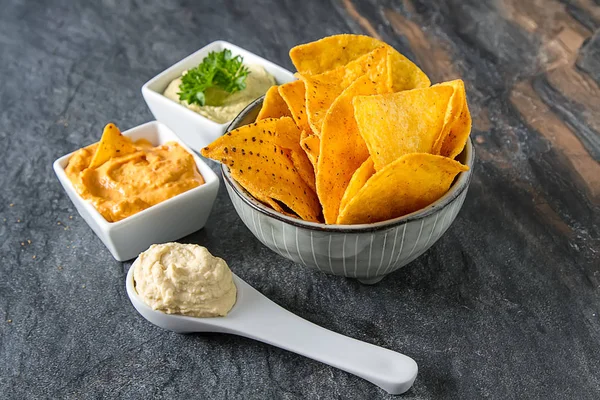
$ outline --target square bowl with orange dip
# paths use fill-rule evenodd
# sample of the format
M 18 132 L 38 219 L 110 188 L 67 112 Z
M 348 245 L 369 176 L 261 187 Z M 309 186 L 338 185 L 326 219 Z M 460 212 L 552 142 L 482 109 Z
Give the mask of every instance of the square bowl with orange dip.
M 52 166 L 64 189 L 82 217 L 106 246 L 117 261 L 132 259 L 152 244 L 173 241 L 203 228 L 209 215 L 218 191 L 219 180 L 216 174 L 165 125 L 155 121 L 138 126 L 123 133 L 113 124 L 106 125 L 100 142 L 90 145 L 57 159 Z

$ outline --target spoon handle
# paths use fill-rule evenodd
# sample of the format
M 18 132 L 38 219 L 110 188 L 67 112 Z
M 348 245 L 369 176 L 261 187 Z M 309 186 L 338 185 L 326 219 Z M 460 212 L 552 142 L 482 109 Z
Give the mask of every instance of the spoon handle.
M 247 337 L 285 349 L 343 370 L 371 382 L 392 394 L 402 394 L 412 386 L 418 371 L 417 363 L 408 356 L 345 336 L 328 330 L 312 323 L 284 309 L 238 278 L 236 282 L 238 289 L 238 307 L 222 321 L 222 331 Z

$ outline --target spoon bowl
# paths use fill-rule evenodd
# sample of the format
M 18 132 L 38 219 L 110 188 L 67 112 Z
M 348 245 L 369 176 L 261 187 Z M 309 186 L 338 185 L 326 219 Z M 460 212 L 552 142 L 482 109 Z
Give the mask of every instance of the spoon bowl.
M 135 309 L 148 321 L 164 329 L 179 333 L 204 332 L 216 332 L 233 334 L 253 339 L 282 348 L 324 363 L 358 376 L 377 385 L 391 394 L 400 394 L 410 389 L 417 375 L 418 369 L 416 362 L 408 356 L 345 336 L 328 330 L 310 322 L 286 310 L 270 300 L 234 274 L 233 279 L 237 289 L 237 301 L 226 317 L 201 318 L 165 313 L 154 310 L 146 304 L 136 291 L 133 274 L 135 262 L 127 274 L 126 291 Z

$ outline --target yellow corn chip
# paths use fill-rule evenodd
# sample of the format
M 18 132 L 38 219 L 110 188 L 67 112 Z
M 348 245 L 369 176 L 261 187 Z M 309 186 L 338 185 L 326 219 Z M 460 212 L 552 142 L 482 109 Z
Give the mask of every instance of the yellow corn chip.
M 367 147 L 359 132 L 354 115 L 352 101 L 355 96 L 361 95 L 365 96 L 375 94 L 392 92 L 387 80 L 383 79 L 376 82 L 371 80 L 369 76 L 363 75 L 356 80 L 338 96 L 331 106 L 324 120 L 320 140 L 320 151 L 317 172 L 317 193 L 323 209 L 323 215 L 327 224 L 335 224 L 340 207 L 340 203 L 349 182 L 353 174 L 369 156 Z
M 440 154 L 453 159 L 463 151 L 471 131 L 472 121 L 467 103 L 465 102 L 463 109 L 457 121 L 451 126 L 450 130 L 441 147 Z
M 120 131 L 113 123 L 110 123 L 105 126 L 102 136 L 95 153 L 90 163 L 89 167 L 94 168 L 98 167 L 112 158 L 132 153 L 136 151 L 136 150 L 129 138 L 122 135 Z
M 279 93 L 278 86 L 271 86 L 267 92 L 266 92 L 262 107 L 258 115 L 256 120 L 260 120 L 268 118 L 279 118 L 285 116 L 291 116 L 290 111 L 286 103 L 283 99 Z
M 313 166 L 306 153 L 302 148 L 300 143 L 301 139 L 301 132 L 290 117 L 285 117 L 276 120 L 275 130 L 280 138 L 284 136 L 288 139 L 282 146 L 288 149 L 288 154 L 292 162 L 300 175 L 307 185 L 314 191 L 316 191 L 315 173 Z
M 388 45 L 389 55 L 388 59 L 393 90 L 394 92 L 419 88 L 424 88 L 429 87 L 431 83 L 426 74 L 422 71 L 411 61 L 403 55 Z
M 470 134 L 472 122 L 466 99 L 466 94 L 463 81 L 461 79 L 442 83 L 438 85 L 449 86 L 454 89 L 446 115 L 443 130 L 434 147 L 434 154 L 439 154 L 451 158 L 455 158 L 463 149 Z
M 304 75 L 316 75 L 343 66 L 365 54 L 366 54 L 379 47 L 383 46 L 383 43 L 371 37 L 361 35 L 341 34 L 331 36 L 312 42 L 296 46 L 291 49 L 289 53 L 291 59 L 298 72 Z
M 201 150 L 202 155 L 228 165 L 233 178 L 257 199 L 266 203 L 279 210 L 286 210 L 281 206 L 273 206 L 278 202 L 305 220 L 318 222 L 320 213 L 320 205 L 314 192 L 304 180 L 289 155 L 289 151 L 295 152 L 290 147 L 297 146 L 296 151 L 300 150 L 299 139 L 294 142 L 293 138 L 295 134 L 288 126 L 298 129 L 291 118 L 286 117 L 279 119 L 265 119 L 229 132 Z
M 291 117 L 283 117 L 279 118 L 273 118 L 261 120 L 251 125 L 261 127 L 262 136 L 256 138 L 268 140 L 263 136 L 268 136 L 278 145 L 285 149 L 284 154 L 289 157 L 297 171 L 308 186 L 314 191 L 316 191 L 314 170 L 311 163 L 306 154 L 300 145 L 301 133 Z
M 387 73 L 387 51 L 385 47 L 379 47 L 371 52 L 351 62 L 344 66 L 331 70 L 319 75 L 307 76 L 300 76 L 305 83 L 306 97 L 306 107 L 310 126 L 315 134 L 320 135 L 322 127 L 323 121 L 331 105 L 340 94 L 357 79 L 363 75 L 367 74 L 371 80 L 378 82 L 389 80 Z
M 348 203 L 360 190 L 366 183 L 371 176 L 375 174 L 375 170 L 373 162 L 370 156 L 354 173 L 345 191 L 340 204 L 339 214 L 341 214 Z
M 406 154 L 415 153 L 432 153 L 434 144 L 441 133 L 447 108 L 453 89 L 447 86 L 436 86 L 423 89 L 416 89 L 389 94 L 370 96 L 358 96 L 354 98 L 355 116 L 359 130 L 368 147 L 377 171 Z
M 453 91 L 446 112 L 443 126 L 441 134 L 437 138 L 433 148 L 433 154 L 440 154 L 441 148 L 444 141 L 453 126 L 460 116 L 465 102 L 465 98 L 464 85 L 462 80 L 453 80 L 455 81 L 443 82 L 432 86 L 442 86 L 452 87 Z
M 348 203 L 338 218 L 337 224 L 354 224 L 373 223 L 399 217 L 421 209 L 436 201 L 447 192 L 454 179 L 459 172 L 468 170 L 468 168 L 456 161 L 445 157 L 423 153 L 406 154 L 375 173 Z
M 313 133 L 308 121 L 305 103 L 305 86 L 303 80 L 299 80 L 291 82 L 279 86 L 279 92 L 281 96 L 286 103 L 295 122 L 299 129 L 307 132 L 307 134 Z
M 313 166 L 315 173 L 317 173 L 318 160 L 320 149 L 320 138 L 316 135 L 309 135 L 305 133 L 307 132 L 303 130 L 300 143 L 303 150 L 304 150 Z
M 317 41 L 297 46 L 290 50 L 290 58 L 300 74 L 307 76 L 319 74 L 345 65 L 381 46 L 388 48 L 390 55 L 389 59 L 390 67 L 389 73 L 392 77 L 393 90 L 398 91 L 416 88 L 428 87 L 430 82 L 427 76 L 413 63 L 386 43 L 374 38 L 362 35 L 343 34 L 327 37 Z

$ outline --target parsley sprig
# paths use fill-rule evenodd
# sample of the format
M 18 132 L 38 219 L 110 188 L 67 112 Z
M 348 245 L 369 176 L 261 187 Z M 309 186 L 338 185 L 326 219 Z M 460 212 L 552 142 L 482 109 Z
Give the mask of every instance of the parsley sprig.
M 246 88 L 246 77 L 250 72 L 248 68 L 243 65 L 243 59 L 240 55 L 233 57 L 231 51 L 226 49 L 220 52 L 210 52 L 208 56 L 204 58 L 203 62 L 195 68 L 188 70 L 186 74 L 182 76 L 182 82 L 179 87 L 180 92 L 178 93 L 180 100 L 184 100 L 191 104 L 195 103 L 204 106 L 207 102 L 206 90 L 210 88 L 219 88 L 231 94 Z

